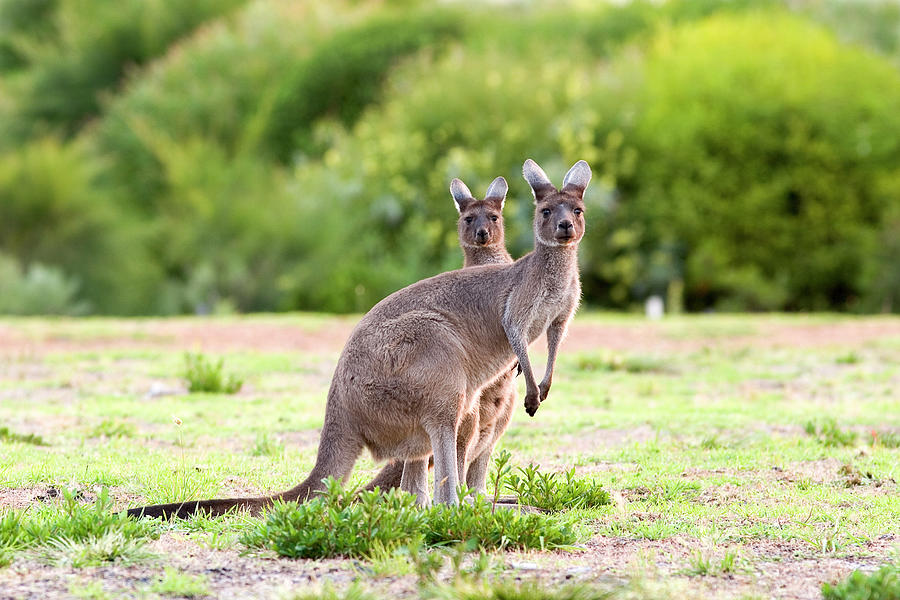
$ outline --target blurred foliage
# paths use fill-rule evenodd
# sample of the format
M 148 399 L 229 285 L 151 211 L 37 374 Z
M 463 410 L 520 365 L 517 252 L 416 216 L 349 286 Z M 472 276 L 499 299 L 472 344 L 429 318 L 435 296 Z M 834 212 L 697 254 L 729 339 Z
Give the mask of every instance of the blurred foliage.
M 414 0 L 374 1 L 203 0 L 186 4 L 168 0 L 0 0 L 0 241 L 4 289 L 32 290 L 35 278 L 56 289 L 47 308 L 28 300 L 28 312 L 164 313 L 298 309 L 362 311 L 402 285 L 461 264 L 447 181 L 460 176 L 478 195 L 497 174 L 510 179 L 506 238 L 514 256 L 532 248 L 530 193 L 519 175 L 523 158 L 532 157 L 557 181 L 574 160 L 587 158 L 596 173 L 587 195 L 589 230 L 581 249 L 584 290 L 589 302 L 628 309 L 656 293 L 690 309 L 900 311 L 900 62 L 900 12 L 892 2 L 741 0 L 672 0 L 668 2 L 432 5 Z

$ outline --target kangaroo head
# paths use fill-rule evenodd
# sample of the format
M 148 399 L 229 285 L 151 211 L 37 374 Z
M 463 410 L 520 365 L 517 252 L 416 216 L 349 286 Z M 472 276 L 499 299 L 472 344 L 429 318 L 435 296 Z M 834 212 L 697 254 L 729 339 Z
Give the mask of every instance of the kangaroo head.
M 547 246 L 563 246 L 576 245 L 583 236 L 585 227 L 583 194 L 591 178 L 591 169 L 585 161 L 581 160 L 574 164 L 564 178 L 562 188 L 558 189 L 554 186 L 541 168 L 532 159 L 527 159 L 523 166 L 523 176 L 531 187 L 535 201 L 534 230 L 537 242 Z
M 502 210 L 508 188 L 506 180 L 502 177 L 497 177 L 491 184 L 486 192 L 484 200 L 476 200 L 466 185 L 460 179 L 452 179 L 450 190 L 457 209 L 459 213 L 458 228 L 460 243 L 464 246 L 489 246 L 498 245 L 505 246 Z

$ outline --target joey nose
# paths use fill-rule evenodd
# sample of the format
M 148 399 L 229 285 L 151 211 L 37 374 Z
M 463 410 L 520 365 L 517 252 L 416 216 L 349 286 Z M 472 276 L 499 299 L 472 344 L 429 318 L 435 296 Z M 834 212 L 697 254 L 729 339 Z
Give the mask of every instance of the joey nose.
M 476 232 L 476 239 L 479 243 L 483 243 L 487 241 L 488 237 L 488 231 L 485 229 L 478 229 Z
M 565 232 L 571 229 L 574 229 L 574 226 L 571 221 L 567 220 L 563 220 L 558 223 L 558 229 Z

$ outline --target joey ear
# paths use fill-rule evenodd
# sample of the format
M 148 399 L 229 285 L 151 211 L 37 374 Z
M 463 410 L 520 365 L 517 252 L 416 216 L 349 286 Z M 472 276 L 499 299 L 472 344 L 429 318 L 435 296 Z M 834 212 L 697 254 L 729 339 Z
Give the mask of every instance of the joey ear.
M 547 175 L 536 162 L 529 158 L 525 162 L 523 166 L 523 176 L 529 184 L 532 190 L 533 195 L 536 200 L 542 195 L 547 193 L 555 189 Z
M 591 179 L 592 173 L 590 168 L 587 162 L 583 160 L 578 160 L 571 168 L 564 177 L 562 189 L 576 190 L 579 194 L 583 194 Z
M 450 191 L 458 212 L 462 212 L 467 204 L 474 199 L 472 194 L 468 187 L 458 178 L 454 178 L 451 182 L 450 187 Z
M 508 185 L 504 177 L 500 176 L 493 180 L 488 189 L 485 195 L 485 201 L 490 199 L 499 200 L 500 208 L 502 210 L 508 190 Z

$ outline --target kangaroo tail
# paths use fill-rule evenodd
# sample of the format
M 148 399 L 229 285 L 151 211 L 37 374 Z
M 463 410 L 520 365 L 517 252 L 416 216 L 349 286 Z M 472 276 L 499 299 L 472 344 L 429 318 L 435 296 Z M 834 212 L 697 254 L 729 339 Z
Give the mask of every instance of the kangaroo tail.
M 186 518 L 197 513 L 205 513 L 211 516 L 218 516 L 233 510 L 248 510 L 253 514 L 257 514 L 278 500 L 304 502 L 312 495 L 324 490 L 323 480 L 331 476 L 345 482 L 363 447 L 363 442 L 359 437 L 344 431 L 346 427 L 326 415 L 326 422 L 322 432 L 316 463 L 309 476 L 301 483 L 287 491 L 263 497 L 196 500 L 131 508 L 127 512 L 128 516 L 139 517 Z

